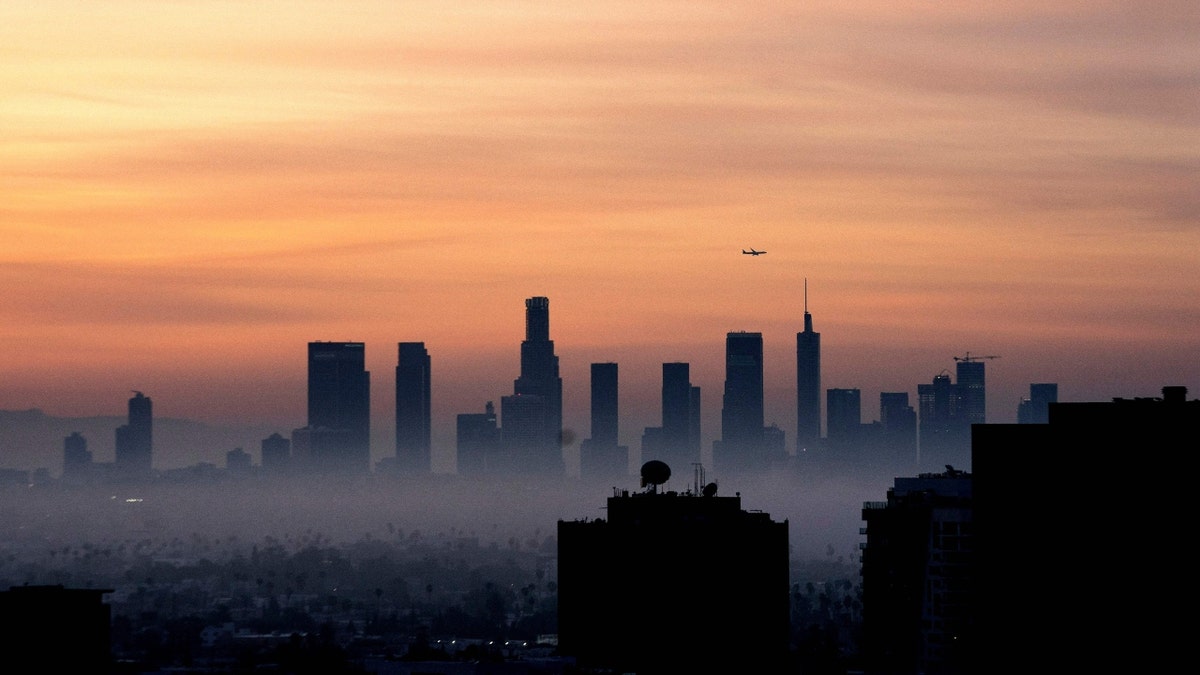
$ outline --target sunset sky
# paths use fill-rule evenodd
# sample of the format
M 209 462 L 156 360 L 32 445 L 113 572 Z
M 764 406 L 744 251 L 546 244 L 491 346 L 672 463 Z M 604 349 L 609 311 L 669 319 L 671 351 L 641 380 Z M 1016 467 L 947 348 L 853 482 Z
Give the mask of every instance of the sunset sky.
M 703 396 L 705 448 L 719 435 L 724 339 L 728 330 L 764 333 L 768 416 L 793 438 L 795 423 L 795 333 L 803 328 L 804 288 L 823 346 L 823 388 L 861 388 L 866 422 L 877 418 L 880 391 L 911 393 L 966 354 L 1000 356 L 987 362 L 989 421 L 1010 423 L 1031 382 L 1058 382 L 1061 401 L 1159 395 L 1164 384 L 1200 389 L 1200 9 L 1194 0 L 953 2 L 583 2 L 37 2 L 0 4 L 0 337 L 0 410 L 38 408 L 60 417 L 123 413 L 131 389 L 153 397 L 156 416 L 276 424 L 285 435 L 305 422 L 306 343 L 317 339 L 366 342 L 378 458 L 391 452 L 396 342 L 424 340 L 433 360 L 435 468 L 452 467 L 453 417 L 513 392 L 527 296 L 547 296 L 564 386 L 566 426 L 587 437 L 589 363 L 620 363 L 622 441 L 637 449 L 642 427 L 660 424 L 661 363 L 687 360 Z

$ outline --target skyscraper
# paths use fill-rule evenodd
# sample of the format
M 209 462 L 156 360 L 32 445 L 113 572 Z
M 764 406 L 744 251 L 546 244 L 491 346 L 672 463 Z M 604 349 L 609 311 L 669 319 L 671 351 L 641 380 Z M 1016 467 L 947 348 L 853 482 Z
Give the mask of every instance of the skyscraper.
M 844 449 L 858 441 L 861 424 L 861 391 L 856 388 L 832 388 L 827 390 L 827 434 L 829 445 L 833 448 Z
M 726 337 L 726 363 L 722 413 L 722 437 L 714 446 L 714 463 L 718 470 L 727 472 L 758 471 L 768 467 L 763 450 L 764 413 L 763 390 L 763 345 L 761 332 L 729 332 Z
M 628 476 L 628 447 L 619 445 L 618 426 L 618 363 L 591 363 L 591 436 L 582 443 L 580 449 L 580 472 L 583 479 Z
M 805 280 L 804 300 L 805 304 L 804 319 L 804 330 L 796 334 L 797 384 L 797 429 L 796 450 L 798 455 L 805 449 L 814 449 L 820 444 L 821 434 L 821 416 L 820 333 L 814 332 L 812 318 L 807 306 L 807 280 Z
M 693 397 L 699 394 L 690 382 L 690 364 L 681 362 L 663 363 L 662 370 L 662 446 L 663 457 L 658 458 L 670 465 L 683 470 L 700 461 L 699 437 L 693 433 L 699 414 L 699 407 L 693 407 Z M 643 456 L 643 460 L 651 459 Z
M 431 469 L 431 360 L 423 342 L 399 342 L 398 347 L 398 364 L 395 370 L 396 459 L 398 470 L 407 473 L 429 473 Z
M 459 475 L 476 476 L 493 472 L 493 465 L 500 450 L 500 432 L 493 402 L 487 401 L 484 413 L 461 413 L 456 416 L 456 471 Z
M 526 300 L 526 336 L 521 345 L 521 374 L 514 382 L 514 394 L 501 398 L 501 437 L 510 468 L 519 473 L 538 473 L 563 474 L 565 469 L 562 457 L 562 381 L 559 375 L 559 363 L 554 351 L 554 343 L 549 338 L 549 300 L 545 297 L 531 297 Z
M 370 472 L 370 374 L 365 368 L 365 344 L 361 342 L 309 342 L 308 347 L 308 427 L 311 432 L 311 445 L 308 449 L 307 468 L 326 471 Z
M 1030 395 L 1028 399 L 1021 400 L 1018 407 L 1017 419 L 1020 424 L 1046 424 L 1049 420 L 1048 412 L 1050 404 L 1058 402 L 1058 387 L 1056 383 L 1031 383 L 1030 388 Z
M 153 423 L 152 400 L 139 391 L 134 391 L 135 396 L 128 400 L 128 423 L 117 428 L 115 436 L 115 470 L 124 478 L 148 478 L 152 472 Z
M 956 373 L 959 402 L 958 412 L 964 417 L 963 422 L 968 425 L 986 423 L 986 406 L 985 365 L 981 358 L 991 358 L 966 356 L 957 358 Z

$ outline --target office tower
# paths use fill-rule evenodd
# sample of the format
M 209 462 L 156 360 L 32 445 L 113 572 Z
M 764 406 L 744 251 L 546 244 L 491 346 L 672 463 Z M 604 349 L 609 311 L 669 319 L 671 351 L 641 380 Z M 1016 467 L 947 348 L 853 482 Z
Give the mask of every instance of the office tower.
M 431 360 L 423 342 L 400 342 L 398 346 L 398 363 L 395 370 L 395 383 L 396 458 L 397 468 L 404 473 L 431 473 Z
M 628 448 L 619 444 L 618 431 L 618 363 L 591 363 L 591 436 L 580 445 L 580 474 L 584 479 L 625 476 L 629 474 Z
M 1191 620 L 1177 618 L 1173 611 L 1189 605 L 1194 566 L 1190 555 L 1178 553 L 1173 545 L 1195 524 L 1190 502 L 1195 473 L 1185 468 L 1187 459 L 1200 444 L 1200 400 L 1188 400 L 1186 387 L 1166 386 L 1159 397 L 1116 398 L 1105 402 L 1051 402 L 1046 424 L 985 424 L 972 427 L 977 608 L 975 638 L 978 665 L 972 672 L 1166 672 L 1191 658 L 1193 641 Z
M 942 473 L 896 478 L 885 502 L 866 502 L 862 509 L 866 539 L 862 554 L 863 653 L 865 673 L 970 673 L 968 646 L 974 617 L 971 590 L 973 569 L 972 480 L 968 473 L 948 470 Z
M 880 441 L 882 445 L 884 468 L 888 468 L 893 475 L 917 472 L 917 413 L 909 403 L 909 396 L 907 392 L 881 392 L 880 397 L 880 425 L 882 429 Z
M 1057 383 L 1032 383 L 1030 387 L 1030 395 L 1028 399 L 1022 399 L 1019 404 L 1017 414 L 1018 423 L 1025 424 L 1048 424 L 1048 415 L 1049 405 L 1058 401 Z
M 762 334 L 758 332 L 729 332 L 726 338 L 725 376 L 722 415 L 722 437 L 714 446 L 714 460 L 717 470 L 724 472 L 759 471 L 766 469 L 767 464 L 762 442 L 764 426 L 763 381 L 763 349 Z
M 493 402 L 487 401 L 484 413 L 466 413 L 458 414 L 456 420 L 456 471 L 459 475 L 476 476 L 494 471 L 492 466 L 500 452 L 501 437 Z
M 959 399 L 958 413 L 964 417 L 963 421 L 966 425 L 986 423 L 986 402 L 985 371 L 983 359 L 997 358 L 993 356 L 972 356 L 968 354 L 962 357 L 955 357 L 956 362 L 957 394 Z
M 514 382 L 514 394 L 501 398 L 501 435 L 509 471 L 525 474 L 564 474 L 565 467 L 562 457 L 562 381 L 559 375 L 559 361 L 554 352 L 554 343 L 549 338 L 549 300 L 545 297 L 531 297 L 526 300 L 526 336 L 521 345 L 521 374 Z
M 717 496 L 714 482 L 684 493 L 658 490 L 670 477 L 670 466 L 652 460 L 642 466 L 643 493 L 624 491 L 607 499 L 606 520 L 558 521 L 558 621 L 559 653 L 576 658 L 583 672 L 693 673 L 782 673 L 789 642 L 788 521 L 772 522 L 768 513 L 742 510 L 740 496 Z
M 642 457 L 643 461 L 651 459 L 659 459 L 682 470 L 700 462 L 699 436 L 693 434 L 699 418 L 699 409 L 693 406 L 694 398 L 698 397 L 698 388 L 691 385 L 690 378 L 690 364 L 681 362 L 662 364 L 662 457 Z
M 845 450 L 859 440 L 859 433 L 861 425 L 861 391 L 856 388 L 832 388 L 827 390 L 827 400 L 826 404 L 827 418 L 827 440 L 831 448 Z
M 91 470 L 93 461 L 92 453 L 88 451 L 86 438 L 80 432 L 76 431 L 65 437 L 63 443 L 64 452 L 63 469 L 63 479 L 79 479 L 87 476 Z
M 814 449 L 819 446 L 821 437 L 821 387 L 820 364 L 820 333 L 813 331 L 812 317 L 808 310 L 807 299 L 807 280 L 805 280 L 805 292 L 804 330 L 796 334 L 797 384 L 797 413 L 796 450 L 798 455 L 806 449 Z
M 134 391 L 135 396 L 128 400 L 128 423 L 116 429 L 115 440 L 115 470 L 123 478 L 133 478 L 142 479 L 150 477 L 152 470 L 153 425 L 152 400 L 139 391 Z
M 309 470 L 358 473 L 370 471 L 370 374 L 365 368 L 365 344 L 361 342 L 309 342 L 308 347 L 308 426 L 310 430 L 307 462 Z
M 919 436 L 918 445 L 919 468 L 923 471 L 935 471 L 949 464 L 961 469 L 969 465 L 970 458 L 969 445 L 969 425 L 965 423 L 966 417 L 960 414 L 958 391 L 947 372 L 943 371 L 934 377 L 931 384 L 918 384 Z
M 261 441 L 261 464 L 264 474 L 277 475 L 286 473 L 290 470 L 291 441 L 278 433 L 274 433 Z

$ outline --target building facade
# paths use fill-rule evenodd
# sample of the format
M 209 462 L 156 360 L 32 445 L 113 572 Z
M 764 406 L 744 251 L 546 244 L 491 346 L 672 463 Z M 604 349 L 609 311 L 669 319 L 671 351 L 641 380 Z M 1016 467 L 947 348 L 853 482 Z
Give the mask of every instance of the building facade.
M 348 472 L 370 472 L 370 374 L 365 367 L 365 344 L 361 342 L 309 342 L 308 347 L 308 397 L 307 401 L 308 429 L 313 440 L 308 457 L 308 469 L 319 471 Z
M 396 468 L 403 473 L 426 474 L 431 472 L 431 358 L 423 342 L 399 342 L 398 347 L 398 359 L 395 371 L 395 388 Z

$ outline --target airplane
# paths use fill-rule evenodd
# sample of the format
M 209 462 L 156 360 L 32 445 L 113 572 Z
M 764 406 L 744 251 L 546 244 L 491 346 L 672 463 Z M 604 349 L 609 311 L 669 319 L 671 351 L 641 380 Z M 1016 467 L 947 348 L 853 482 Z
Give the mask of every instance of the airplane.
M 758 251 L 752 248 L 749 250 L 742 250 L 743 254 L 755 256 L 761 255 L 766 253 L 766 251 Z

